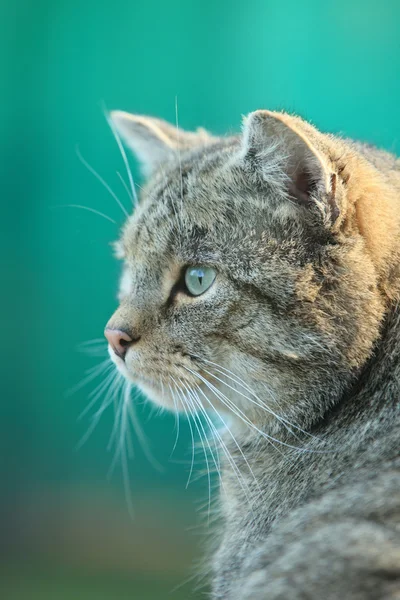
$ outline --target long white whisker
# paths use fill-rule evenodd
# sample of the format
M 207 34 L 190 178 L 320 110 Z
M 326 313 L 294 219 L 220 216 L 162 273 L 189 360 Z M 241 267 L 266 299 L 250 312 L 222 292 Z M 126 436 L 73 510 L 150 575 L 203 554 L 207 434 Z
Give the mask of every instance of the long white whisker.
M 151 452 L 149 446 L 149 442 L 141 426 L 138 418 L 134 409 L 134 404 L 135 403 L 131 402 L 128 407 L 130 417 L 133 428 L 138 439 L 141 445 L 143 451 L 146 457 L 149 462 L 155 469 L 159 471 L 163 471 L 162 467 L 154 457 Z
M 213 408 L 220 418 L 233 441 L 235 445 L 239 451 L 248 469 L 257 485 L 258 487 L 258 481 L 241 447 L 225 421 L 209 400 L 201 389 L 200 386 L 198 389 L 207 400 L 207 401 Z M 218 391 L 212 384 L 208 385 L 210 383 L 205 380 L 202 383 L 206 382 L 206 387 L 216 395 L 216 391 Z M 222 401 L 218 394 L 217 398 L 218 398 Z
M 230 399 L 225 396 L 225 400 L 229 403 L 231 409 L 236 415 L 241 417 L 243 421 L 259 433 L 266 439 L 272 443 L 273 442 L 291 449 L 301 452 L 308 452 L 308 449 L 302 448 L 289 444 L 270 435 L 265 433 L 254 424 L 240 408 L 233 403 Z M 236 393 L 249 400 L 248 396 L 247 396 L 231 386 L 213 374 L 209 373 L 211 375 L 216 379 L 231 389 Z M 222 392 L 216 388 L 218 394 L 222 394 Z M 274 448 L 279 451 L 277 447 Z M 203 379 L 209 383 L 208 381 Z
M 288 426 L 292 427 L 304 434 L 319 441 L 319 438 L 304 430 L 297 425 L 291 422 L 281 415 L 279 415 L 272 410 L 266 403 L 262 401 L 254 391 L 239 377 L 223 366 L 203 358 L 200 359 L 212 365 L 217 369 L 216 370 L 235 383 L 236 383 L 245 389 L 259 402 L 259 406 L 264 409 L 272 415 L 279 421 L 296 437 L 296 435 Z M 278 401 L 266 385 L 263 384 L 266 391 L 271 397 L 274 402 L 279 405 Z M 215 375 L 207 371 L 205 371 L 213 376 Z M 248 398 L 251 402 L 255 402 L 252 399 Z
M 107 342 L 102 338 L 97 338 L 99 339 L 88 340 L 77 345 L 76 350 L 81 353 L 92 355 L 99 355 L 107 353 Z
M 94 414 L 92 418 L 94 422 L 95 420 L 97 423 L 103 413 L 114 400 L 114 395 L 116 386 L 117 372 L 112 374 L 113 378 L 109 386 L 109 388 L 102 403 L 100 407 Z
M 221 476 L 218 462 L 216 460 L 213 452 L 207 435 L 202 422 L 200 418 L 197 418 L 202 431 L 208 447 L 214 464 L 220 480 L 221 480 Z M 193 409 L 195 415 L 197 412 L 197 408 L 196 408 L 193 396 L 192 396 L 190 388 L 183 382 L 179 380 L 181 384 L 185 389 L 187 393 L 186 400 L 191 405 Z
M 126 380 L 123 395 L 123 409 L 121 423 L 120 452 L 124 484 L 129 513 L 132 519 L 134 513 L 130 481 L 129 466 L 124 437 L 125 437 L 128 425 L 128 409 L 130 400 L 131 384 Z
M 328 347 L 325 347 L 319 342 L 314 338 L 312 336 L 305 333 L 302 333 L 302 336 L 307 339 L 311 341 L 313 344 L 326 352 L 327 348 Z
M 192 458 L 191 465 L 187 482 L 186 484 L 186 488 L 189 486 L 191 478 L 193 472 L 194 462 L 194 454 L 195 446 L 193 430 L 189 416 L 185 406 L 182 402 L 182 407 L 186 415 L 188 422 L 190 430 L 191 437 L 192 443 Z M 174 399 L 174 403 L 176 403 L 176 399 L 171 385 L 169 384 L 168 383 L 171 394 Z
M 178 441 L 180 431 L 180 427 L 179 412 L 177 404 L 175 395 L 172 392 L 171 385 L 170 388 L 171 395 L 173 399 L 175 411 L 175 417 L 176 435 L 175 440 L 172 451 L 170 455 L 170 459 L 171 458 L 175 451 Z M 193 455 L 192 457 L 192 464 L 193 462 Z
M 179 162 L 180 176 L 180 180 L 181 202 L 181 215 L 183 215 L 183 188 L 182 167 L 181 161 L 180 144 L 180 133 L 178 117 L 178 99 L 176 95 L 175 100 L 175 106 L 176 124 L 178 140 L 178 156 Z
M 104 380 L 94 388 L 88 395 L 89 399 L 97 397 L 99 392 L 101 395 L 101 389 L 104 383 Z M 104 370 L 104 374 L 108 372 L 108 371 L 112 371 L 111 372 L 107 377 L 105 381 L 112 379 L 115 377 L 115 367 L 111 361 L 110 362 L 111 364 Z M 87 412 L 85 408 L 84 414 L 81 414 L 79 418 L 83 418 L 81 417 Z
M 80 389 L 94 379 L 103 371 L 107 372 L 111 366 L 111 362 L 108 358 L 99 364 L 86 371 L 86 376 L 79 382 L 65 392 L 65 397 L 69 397 L 74 394 Z
M 78 417 L 78 420 L 82 420 L 85 415 L 96 405 L 99 399 L 108 387 L 113 381 L 115 377 L 115 373 L 112 371 L 100 384 L 96 386 L 94 390 L 88 396 L 90 401 L 80 414 Z
M 132 194 L 127 185 L 123 177 L 119 171 L 116 172 L 116 173 L 122 184 L 132 204 L 135 205 L 135 202 L 132 196 Z
M 116 129 L 112 120 L 106 111 L 105 112 L 106 118 L 114 136 L 123 159 L 124 164 L 128 175 L 128 177 L 132 192 L 131 199 L 134 207 L 136 202 L 137 205 L 137 196 L 132 174 L 126 154 L 124 148 L 117 130 Z
M 102 387 L 96 395 L 90 404 L 97 401 L 102 394 L 106 392 L 105 396 L 102 403 L 100 407 L 92 418 L 92 421 L 85 434 L 81 439 L 76 448 L 79 449 L 85 444 L 92 434 L 97 426 L 102 414 L 108 407 L 112 401 L 112 393 L 113 385 L 115 377 L 115 373 L 111 373 L 111 374 Z M 86 414 L 87 410 L 84 411 Z
M 179 395 L 181 399 L 182 405 L 187 407 L 188 410 L 193 419 L 193 422 L 197 430 L 200 441 L 202 447 L 207 469 L 208 489 L 208 523 L 210 518 L 211 496 L 211 481 L 210 468 L 206 449 L 200 429 L 197 423 L 196 414 L 191 407 L 185 396 L 183 392 L 177 385 L 172 375 L 171 378 L 174 382 L 176 386 L 176 390 Z
M 78 345 L 78 348 L 87 346 L 96 345 L 102 343 L 102 344 L 107 343 L 103 337 L 99 338 L 96 338 L 82 342 Z
M 214 378 L 225 385 L 229 388 L 236 392 L 253 404 L 261 408 L 276 418 L 296 439 L 301 440 L 289 426 L 286 422 L 286 420 L 277 414 L 267 405 L 261 400 L 250 389 L 249 391 L 257 400 L 257 401 L 250 397 L 242 393 L 238 390 L 222 380 L 213 373 L 204 368 L 205 373 Z M 248 388 L 238 382 L 234 379 L 218 369 L 215 369 L 223 375 L 248 390 Z M 301 429 L 295 426 L 294 426 L 296 429 Z
M 123 376 L 118 373 L 118 376 L 115 383 L 115 387 L 114 394 L 115 402 L 116 410 L 115 408 L 114 422 L 112 430 L 109 441 L 107 445 L 107 450 L 110 451 L 117 437 L 118 429 L 122 412 L 123 400 L 119 397 L 121 393 L 121 389 L 124 384 L 124 380 Z M 111 474 L 114 468 L 116 460 L 116 455 L 114 455 L 114 459 L 110 467 L 109 471 L 109 475 Z
M 200 379 L 206 386 L 210 388 L 226 407 L 245 423 L 260 434 L 265 439 L 279 452 L 282 453 L 279 449 L 275 447 L 273 442 L 298 451 L 305 451 L 302 449 L 291 445 L 277 439 L 267 434 L 260 429 L 253 423 L 248 418 L 242 410 L 237 406 L 225 395 L 212 384 L 199 374 L 186 367 L 185 368 Z M 234 388 L 231 388 L 236 392 L 238 391 Z
M 82 163 L 92 174 L 106 189 L 109 193 L 114 199 L 125 215 L 128 219 L 128 213 L 125 208 L 116 195 L 110 187 L 94 168 L 83 158 L 81 154 L 78 145 L 76 148 L 76 153 L 79 159 Z
M 168 193 L 170 198 L 171 203 L 179 230 L 181 234 L 183 233 L 181 220 L 176 210 L 175 202 L 172 193 L 170 186 L 171 185 L 164 185 L 165 189 Z M 167 178 L 164 170 L 163 165 L 160 165 L 160 169 L 162 173 L 165 180 L 167 180 Z
M 133 507 L 130 480 L 127 449 L 126 450 L 127 430 L 129 422 L 128 417 L 128 409 L 130 401 L 131 385 L 128 381 L 124 380 L 123 381 L 120 403 L 119 419 L 120 431 L 118 444 L 117 444 L 113 461 L 109 471 L 109 476 L 113 470 L 119 457 L 121 459 L 121 463 L 126 499 L 130 516 L 133 518 L 134 511 Z
M 74 204 L 62 204 L 60 205 L 56 205 L 55 208 L 76 208 L 85 210 L 93 213 L 104 218 L 105 219 L 109 221 L 115 225 L 117 225 L 117 222 L 110 217 L 101 212 L 96 209 L 82 205 Z
M 244 480 L 241 472 L 239 468 L 236 464 L 227 447 L 225 443 L 219 433 L 217 429 L 214 429 L 222 449 L 231 467 L 237 478 L 239 484 L 242 489 L 248 502 L 250 506 L 252 506 L 252 502 L 249 495 L 250 492 L 247 485 Z M 233 435 L 222 417 L 212 403 L 208 398 L 198 384 L 197 387 L 197 391 L 200 392 L 210 406 L 216 414 L 223 424 L 228 433 L 233 437 Z M 198 404 L 202 404 L 197 392 L 196 393 Z M 243 459 L 247 462 L 245 458 Z M 257 484 L 257 480 L 255 479 L 255 480 Z
M 221 476 L 220 463 L 219 459 L 217 442 L 215 434 L 219 435 L 215 427 L 198 398 L 195 394 L 195 390 L 190 389 L 186 384 L 183 384 L 189 395 L 194 406 L 194 410 L 199 410 L 202 415 L 203 415 L 207 422 L 213 437 L 216 455 L 216 459 L 212 450 L 207 436 L 203 428 L 204 433 L 216 470 L 218 474 L 219 480 L 223 488 L 223 481 Z

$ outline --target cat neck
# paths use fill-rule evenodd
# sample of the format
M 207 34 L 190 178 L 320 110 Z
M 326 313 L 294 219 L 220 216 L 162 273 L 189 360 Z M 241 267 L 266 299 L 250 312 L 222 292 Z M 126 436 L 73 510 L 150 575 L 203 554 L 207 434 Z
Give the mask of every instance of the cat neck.
M 342 231 L 347 236 L 361 235 L 365 242 L 365 246 L 376 271 L 378 286 L 382 294 L 390 301 L 400 297 L 400 160 L 388 153 L 363 144 L 343 144 L 343 160 L 346 165 L 342 175 L 346 180 L 347 191 L 344 208 L 345 218 L 342 224 Z
M 347 419 L 351 418 L 378 418 L 379 413 L 385 413 L 394 410 L 397 415 L 400 395 L 400 305 L 398 301 L 393 301 L 389 309 L 383 324 L 381 336 L 377 341 L 369 359 L 352 387 L 345 395 L 341 403 L 344 407 L 338 412 L 343 412 Z

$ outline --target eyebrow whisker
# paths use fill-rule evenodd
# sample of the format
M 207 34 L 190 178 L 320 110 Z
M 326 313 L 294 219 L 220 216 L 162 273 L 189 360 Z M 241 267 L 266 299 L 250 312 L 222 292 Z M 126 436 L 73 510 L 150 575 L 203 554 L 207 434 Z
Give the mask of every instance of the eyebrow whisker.
M 78 158 L 81 162 L 89 171 L 106 189 L 109 193 L 114 199 L 126 217 L 127 219 L 129 216 L 127 211 L 114 192 L 111 188 L 100 175 L 83 157 L 79 149 L 79 146 L 76 146 L 76 153 Z

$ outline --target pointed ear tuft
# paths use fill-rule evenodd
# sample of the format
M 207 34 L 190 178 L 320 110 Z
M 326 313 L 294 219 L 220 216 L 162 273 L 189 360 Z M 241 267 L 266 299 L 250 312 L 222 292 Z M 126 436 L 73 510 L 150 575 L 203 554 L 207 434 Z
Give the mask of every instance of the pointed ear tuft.
M 317 204 L 325 213 L 331 223 L 335 222 L 339 215 L 339 209 L 336 202 L 336 175 L 329 169 L 329 162 L 323 154 L 321 141 L 322 135 L 314 128 L 300 119 L 283 113 L 279 113 L 263 110 L 252 112 L 245 120 L 243 135 L 244 153 L 250 161 L 256 159 L 256 165 L 262 176 L 272 182 L 276 180 L 279 185 L 284 187 L 291 199 L 304 206 L 311 206 Z
M 196 133 L 181 130 L 160 119 L 127 113 L 122 111 L 111 111 L 110 116 L 112 125 L 125 142 L 133 151 L 141 164 L 144 175 L 148 176 L 162 164 L 176 159 L 180 151 L 211 142 L 212 137 L 204 130 L 200 130 Z

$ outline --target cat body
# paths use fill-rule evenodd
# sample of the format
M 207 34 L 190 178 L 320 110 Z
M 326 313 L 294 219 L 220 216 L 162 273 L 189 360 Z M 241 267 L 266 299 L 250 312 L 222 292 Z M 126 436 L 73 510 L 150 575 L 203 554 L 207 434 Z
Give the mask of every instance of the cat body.
M 202 130 L 189 134 L 156 119 L 116 112 L 111 115 L 116 128 L 139 157 L 149 178 L 138 207 L 126 223 L 117 251 L 124 260 L 119 307 L 107 325 L 111 357 L 125 377 L 135 382 L 152 401 L 192 416 L 200 413 L 210 426 L 220 455 L 215 465 L 221 474 L 220 539 L 212 561 L 212 597 L 216 600 L 400 598 L 400 459 L 398 446 L 400 387 L 400 161 L 391 155 L 365 145 L 323 134 L 301 119 L 282 113 L 255 111 L 246 119 L 242 136 L 216 139 Z M 219 420 L 220 430 L 214 430 L 208 414 Z M 191 288 L 193 273 L 198 274 L 197 288 Z
M 360 375 L 360 379 L 342 400 L 319 424 L 310 430 L 313 436 L 306 439 L 297 432 L 298 442 L 305 451 L 299 455 L 298 451 L 271 444 L 256 437 L 252 440 L 243 440 L 242 446 L 258 483 L 248 474 L 247 483 L 254 495 L 254 507 L 245 513 L 246 497 L 228 468 L 232 481 L 225 485 L 235 496 L 235 501 L 222 495 L 224 522 L 222 542 L 214 558 L 214 597 L 238 599 L 329 598 L 373 599 L 398 597 L 400 586 L 400 479 L 399 430 L 400 368 L 398 350 L 400 338 L 400 316 L 395 310 L 385 328 L 385 338 L 376 348 L 374 356 Z M 227 441 L 236 463 L 240 464 L 241 455 L 231 442 Z M 293 444 L 293 437 L 282 433 L 280 439 Z

